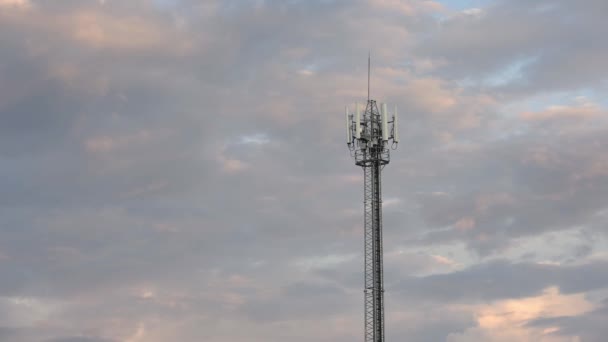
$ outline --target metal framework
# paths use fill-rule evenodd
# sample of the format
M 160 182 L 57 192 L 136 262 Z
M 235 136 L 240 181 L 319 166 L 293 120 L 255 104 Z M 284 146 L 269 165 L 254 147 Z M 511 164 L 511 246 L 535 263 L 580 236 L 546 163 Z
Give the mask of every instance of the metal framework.
M 361 115 L 358 104 L 353 115 L 346 109 L 347 144 L 357 166 L 362 166 L 364 173 L 364 333 L 364 342 L 385 342 L 384 308 L 383 263 L 382 212 L 381 179 L 381 171 L 390 161 L 389 141 L 392 141 L 391 147 L 395 150 L 399 140 L 397 128 L 397 117 L 396 108 L 389 122 L 386 104 L 382 105 L 380 111 L 375 100 L 368 99 L 364 113 Z

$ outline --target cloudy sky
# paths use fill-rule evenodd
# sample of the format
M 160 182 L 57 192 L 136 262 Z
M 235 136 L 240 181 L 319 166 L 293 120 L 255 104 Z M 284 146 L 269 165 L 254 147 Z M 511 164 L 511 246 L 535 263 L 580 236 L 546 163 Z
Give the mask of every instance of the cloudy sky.
M 602 342 L 608 333 L 608 81 L 608 1 L 599 0 L 0 0 L 0 341 L 19 342 L 275 342 L 347 342 L 363 340 L 362 171 L 354 165 L 344 142 L 343 107 L 366 99 L 367 51 L 372 51 L 372 98 L 400 107 L 401 143 L 384 172 L 384 195 L 387 340 L 422 342 Z

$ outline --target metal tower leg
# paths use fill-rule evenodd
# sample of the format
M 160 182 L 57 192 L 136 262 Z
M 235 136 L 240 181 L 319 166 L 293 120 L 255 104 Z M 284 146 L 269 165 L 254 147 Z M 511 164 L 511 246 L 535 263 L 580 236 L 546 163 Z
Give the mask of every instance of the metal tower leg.
M 384 282 L 383 277 L 383 251 L 382 228 L 381 172 L 381 167 L 378 161 L 373 167 L 374 191 L 374 201 L 373 199 L 375 210 L 374 221 L 374 270 L 375 292 L 375 327 L 376 333 L 375 342 L 384 342 L 384 290 L 383 286 Z
M 365 342 L 384 342 L 384 304 L 383 271 L 382 228 L 381 176 L 381 166 L 379 160 L 371 163 L 371 165 L 364 167 L 364 185 L 365 229 L 365 323 Z
M 375 342 L 375 323 L 374 314 L 375 316 L 374 303 L 374 251 L 373 196 L 373 176 L 371 167 L 363 167 L 364 173 L 364 250 L 364 308 L 365 342 Z

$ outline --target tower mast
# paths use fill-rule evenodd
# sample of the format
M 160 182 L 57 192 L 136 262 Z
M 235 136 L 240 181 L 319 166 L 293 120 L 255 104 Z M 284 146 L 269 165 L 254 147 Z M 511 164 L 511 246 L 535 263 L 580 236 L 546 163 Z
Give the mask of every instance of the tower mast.
M 382 216 L 381 175 L 382 168 L 390 162 L 389 142 L 395 149 L 399 141 L 396 107 L 390 122 L 388 118 L 387 104 L 382 104 L 379 108 L 375 100 L 369 99 L 369 84 L 371 64 L 371 58 L 368 58 L 368 98 L 365 110 L 362 117 L 357 103 L 354 114 L 346 110 L 347 144 L 355 160 L 355 164 L 363 168 L 364 174 L 364 342 L 385 342 L 384 307 Z
M 371 67 L 371 50 L 368 55 L 368 85 L 367 100 L 369 103 L 370 97 L 370 85 Z

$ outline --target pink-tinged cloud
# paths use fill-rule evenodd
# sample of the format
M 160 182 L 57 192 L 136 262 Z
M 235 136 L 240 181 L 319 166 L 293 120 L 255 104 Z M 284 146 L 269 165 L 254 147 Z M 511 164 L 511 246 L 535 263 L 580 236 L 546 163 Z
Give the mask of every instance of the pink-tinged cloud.
M 524 112 L 520 114 L 521 118 L 528 121 L 537 121 L 557 119 L 566 118 L 582 120 L 599 116 L 607 113 L 606 110 L 597 104 L 589 101 L 584 98 L 578 98 L 576 104 L 572 105 L 552 105 L 541 111 L 537 112 Z
M 411 96 L 414 103 L 420 109 L 433 113 L 442 112 L 451 108 L 457 104 L 457 95 L 454 91 L 450 90 L 449 86 L 439 79 L 425 78 L 427 79 L 417 79 L 411 80 L 403 92 Z
M 0 8 L 5 7 L 3 8 L 10 9 L 27 9 L 31 7 L 32 5 L 30 1 L 28 0 L 0 0 Z
M 139 15 L 117 15 L 89 8 L 57 13 L 44 13 L 39 9 L 26 0 L 0 0 L 0 8 L 30 9 L 26 11 L 0 13 L 1 18 L 10 22 L 17 22 L 24 28 L 41 33 L 52 33 L 61 38 L 83 46 L 83 47 L 101 50 L 110 50 L 121 53 L 144 52 L 175 56 L 183 56 L 193 52 L 194 44 L 191 38 L 186 35 L 174 25 L 170 25 L 151 16 Z M 42 42 L 40 46 L 36 47 L 40 52 L 51 48 Z
M 163 129 L 154 130 L 146 129 L 140 129 L 133 133 L 121 135 L 103 135 L 95 136 L 85 139 L 83 144 L 86 151 L 92 154 L 108 154 L 120 152 L 131 151 L 137 148 L 145 147 L 155 142 L 158 142 L 173 135 L 170 131 Z
M 449 258 L 439 255 L 431 255 L 431 256 L 435 262 L 436 262 L 439 264 L 452 267 L 453 266 L 457 266 L 458 264 L 457 262 Z
M 458 230 L 462 232 L 468 231 L 474 229 L 476 225 L 476 221 L 475 218 L 471 217 L 464 217 L 460 219 L 454 224 L 454 227 Z
M 452 342 L 469 341 L 492 342 L 505 342 L 509 341 L 534 342 L 542 341 L 547 342 L 566 342 L 577 341 L 578 336 L 561 336 L 552 334 L 559 331 L 559 327 L 543 328 L 537 328 L 526 324 L 541 318 L 568 317 L 578 316 L 592 311 L 596 306 L 587 300 L 585 294 L 579 294 L 563 295 L 556 287 L 551 287 L 544 290 L 542 294 L 537 296 L 519 299 L 508 299 L 470 307 L 476 318 L 477 326 L 469 329 L 463 333 L 455 333 L 448 336 L 447 341 Z
M 71 23 L 70 28 L 73 38 L 79 42 L 98 49 L 135 50 L 155 50 L 174 45 L 171 41 L 170 33 L 167 29 L 154 24 L 148 20 L 137 17 L 120 17 L 105 15 L 98 12 L 79 12 L 70 17 Z M 176 52 L 182 49 L 188 50 L 188 43 L 182 42 L 183 46 L 175 46 Z

